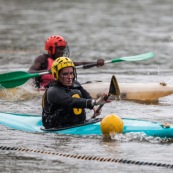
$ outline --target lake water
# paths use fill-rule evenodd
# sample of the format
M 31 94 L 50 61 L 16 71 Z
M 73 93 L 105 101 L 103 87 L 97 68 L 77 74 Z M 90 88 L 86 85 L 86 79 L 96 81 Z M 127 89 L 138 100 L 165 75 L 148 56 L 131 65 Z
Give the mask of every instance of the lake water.
M 67 41 L 70 48 L 71 58 L 80 61 L 84 60 L 95 61 L 99 58 L 103 58 L 109 60 L 119 57 L 137 55 L 149 52 L 153 52 L 155 57 L 146 61 L 126 62 L 107 64 L 103 67 L 99 68 L 96 67 L 88 70 L 78 70 L 78 80 L 81 82 L 100 80 L 108 82 L 111 78 L 112 74 L 115 74 L 119 82 L 136 83 L 165 82 L 173 86 L 173 64 L 172 60 L 173 40 L 173 27 L 172 23 L 173 9 L 173 1 L 169 0 L 162 1 L 154 0 L 109 0 L 105 1 L 101 0 L 86 1 L 82 0 L 73 0 L 69 1 L 59 0 L 55 1 L 37 0 L 33 1 L 25 0 L 1 0 L 0 5 L 0 65 L 1 63 L 0 73 L 15 71 L 27 71 L 35 57 L 45 52 L 44 47 L 44 41 L 51 35 L 63 35 Z M 28 133 L 15 130 L 11 130 L 3 126 L 0 126 L 0 134 L 1 146 L 24 148 L 63 153 L 73 155 L 77 154 L 87 156 L 105 157 L 138 161 L 144 162 L 172 164 L 173 145 L 172 140 L 168 140 L 157 138 L 147 137 L 141 134 L 125 135 L 117 135 L 115 139 L 109 140 L 104 140 L 102 136 L 94 137 L 93 136 L 87 137 L 69 136 L 50 134 L 42 134 Z M 1 150 L 0 159 L 0 172 L 16 172 L 20 173 L 28 171 L 33 172 L 98 172 L 118 172 L 122 173 L 129 172 L 172 172 L 172 169 L 154 166 L 134 164 L 113 163 L 70 158 L 51 155 L 28 152 Z M 160 99 L 158 104 L 149 104 L 126 101 L 115 101 L 104 106 L 100 117 L 113 113 L 121 117 L 136 118 L 152 121 L 173 123 L 172 117 L 173 101 L 173 96 L 171 95 Z M 15 99 L 12 95 L 11 100 L 0 100 L 0 111 L 30 114 L 41 114 L 41 98 L 37 97 L 26 100 Z M 88 111 L 88 116 L 92 116 L 92 112 Z M 27 84 L 20 88 L 30 87 Z

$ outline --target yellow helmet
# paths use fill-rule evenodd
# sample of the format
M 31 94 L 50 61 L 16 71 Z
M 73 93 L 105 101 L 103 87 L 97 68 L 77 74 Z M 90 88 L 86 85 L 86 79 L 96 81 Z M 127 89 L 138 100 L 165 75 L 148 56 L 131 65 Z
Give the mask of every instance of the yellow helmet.
M 75 66 L 71 59 L 67 57 L 60 57 L 55 60 L 54 61 L 52 65 L 51 70 L 53 76 L 55 80 L 58 80 L 58 75 L 60 70 L 67 67 L 73 67 L 74 69 L 74 77 L 76 77 L 76 73 Z

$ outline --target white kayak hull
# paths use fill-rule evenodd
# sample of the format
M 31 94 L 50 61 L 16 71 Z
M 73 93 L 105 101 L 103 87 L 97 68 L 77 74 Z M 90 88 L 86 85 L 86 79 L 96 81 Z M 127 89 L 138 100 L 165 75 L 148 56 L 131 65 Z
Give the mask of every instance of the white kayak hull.
M 119 83 L 119 86 L 121 94 L 121 99 L 125 100 L 144 101 L 144 102 L 151 101 L 158 101 L 159 99 L 159 98 L 167 96 L 173 94 L 173 85 L 168 85 L 161 83 Z M 84 84 L 83 87 L 88 91 L 89 91 L 92 96 L 93 97 L 95 98 L 102 94 L 104 92 L 108 92 L 110 83 L 100 82 L 94 82 L 96 83 L 88 84 Z
M 119 86 L 121 94 L 121 99 L 123 100 L 127 100 L 143 102 L 153 102 L 157 101 L 161 98 L 173 94 L 173 85 L 168 85 L 160 83 L 119 83 Z M 0 99 L 11 100 L 26 100 L 31 99 L 35 97 L 40 97 L 43 95 L 44 91 L 38 91 L 34 88 L 29 88 L 29 89 L 22 87 L 17 88 L 5 89 L 0 89 Z M 110 84 L 111 83 L 105 82 L 95 82 L 91 83 L 87 83 L 82 85 L 91 95 L 93 98 L 97 98 L 99 96 L 104 92 L 108 92 Z

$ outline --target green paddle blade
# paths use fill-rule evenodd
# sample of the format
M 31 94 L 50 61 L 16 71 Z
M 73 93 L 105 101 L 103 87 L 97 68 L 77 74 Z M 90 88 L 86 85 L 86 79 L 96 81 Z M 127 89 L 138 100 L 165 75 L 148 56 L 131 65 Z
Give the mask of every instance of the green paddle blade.
M 138 55 L 134 56 L 123 57 L 114 59 L 111 60 L 111 63 L 119 62 L 124 61 L 138 61 L 147 59 L 152 58 L 154 57 L 154 53 L 150 52 L 149 53 L 143 54 Z
M 19 86 L 25 83 L 28 79 L 36 77 L 40 75 L 39 73 L 30 74 L 26 72 L 20 71 L 15 71 L 17 72 L 13 72 L 2 74 L 0 74 L 0 88 L 13 88 L 17 86 Z

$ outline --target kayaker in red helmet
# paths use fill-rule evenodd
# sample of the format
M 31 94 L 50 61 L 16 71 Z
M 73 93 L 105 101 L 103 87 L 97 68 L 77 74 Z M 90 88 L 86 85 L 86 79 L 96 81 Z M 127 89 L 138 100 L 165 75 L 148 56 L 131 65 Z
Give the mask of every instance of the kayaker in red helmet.
M 50 83 L 43 96 L 42 101 L 42 119 L 43 125 L 46 129 L 55 128 L 66 126 L 75 125 L 81 123 L 82 123 L 86 120 L 86 116 L 85 109 L 83 108 L 93 109 L 94 111 L 94 115 L 96 116 L 101 114 L 96 112 L 97 106 L 98 105 L 102 105 L 108 102 L 110 102 L 110 100 L 106 101 L 103 99 L 108 95 L 105 93 L 103 93 L 102 96 L 97 99 L 96 100 L 91 98 L 90 94 L 84 89 L 76 79 L 76 75 L 77 77 L 75 66 L 71 59 L 67 57 L 58 57 L 53 63 L 51 70 L 54 81 L 50 82 Z
M 50 69 L 54 60 L 59 57 L 66 56 L 64 57 L 69 57 L 70 55 L 70 53 L 68 45 L 66 41 L 63 37 L 58 35 L 55 35 L 48 38 L 45 43 L 45 50 L 47 50 L 47 54 L 44 54 L 39 56 L 35 58 L 34 62 L 31 67 L 30 67 L 28 72 L 31 73 L 37 73 L 45 71 Z M 40 77 L 36 77 L 35 79 L 35 83 L 36 87 L 41 88 L 41 87 L 44 88 L 49 82 L 53 80 L 53 78 L 51 74 L 47 74 Z M 94 62 L 74 62 L 75 66 L 83 65 L 92 63 Z M 97 62 L 97 66 L 101 66 L 104 65 L 104 60 L 102 59 L 98 59 Z

